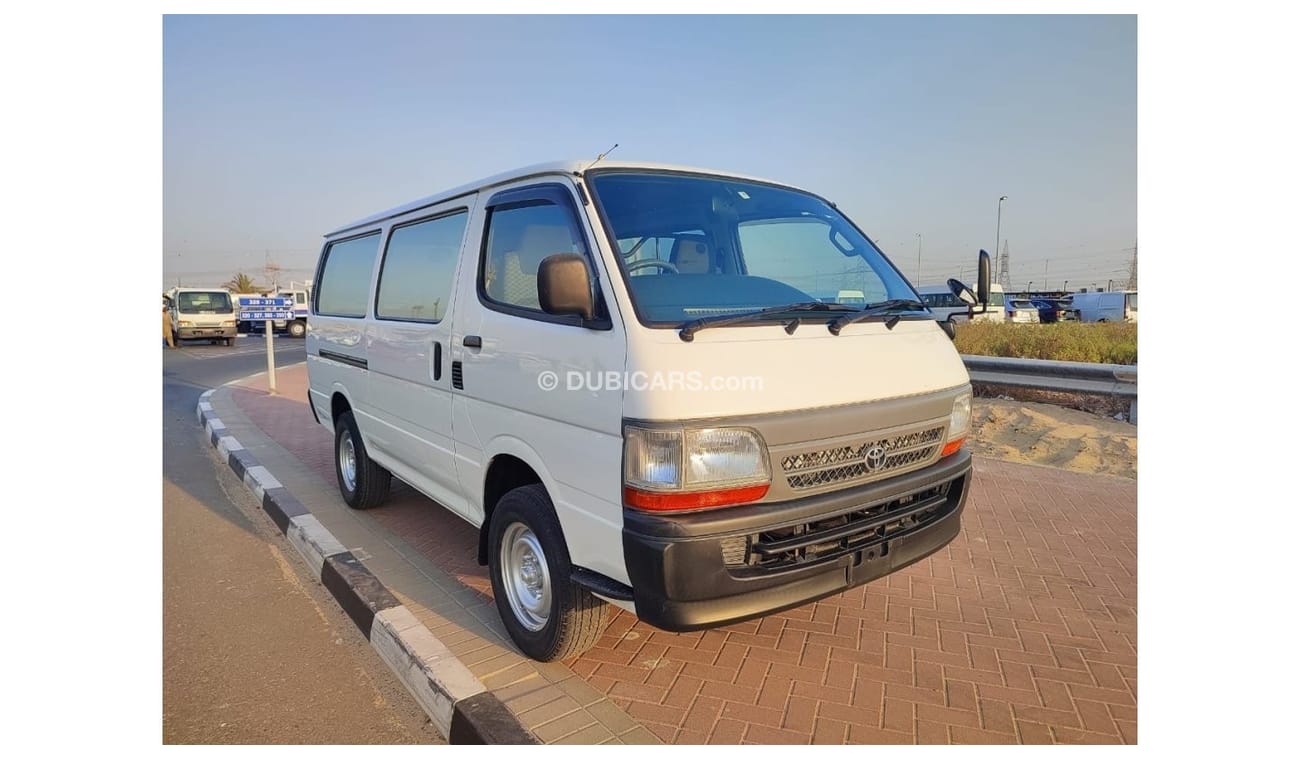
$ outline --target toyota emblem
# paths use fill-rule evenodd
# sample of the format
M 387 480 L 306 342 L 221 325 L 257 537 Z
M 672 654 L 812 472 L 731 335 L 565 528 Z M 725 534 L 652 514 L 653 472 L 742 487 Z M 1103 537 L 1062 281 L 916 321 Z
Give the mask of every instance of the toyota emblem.
M 864 459 L 864 463 L 868 471 L 874 471 L 879 469 L 884 465 L 886 454 L 884 447 L 880 445 L 876 445 L 869 448 L 866 453 Z

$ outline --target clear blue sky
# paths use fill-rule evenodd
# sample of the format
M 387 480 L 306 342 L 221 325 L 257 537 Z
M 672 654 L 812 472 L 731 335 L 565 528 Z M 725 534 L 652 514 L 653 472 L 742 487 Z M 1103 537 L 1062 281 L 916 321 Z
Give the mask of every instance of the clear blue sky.
M 617 141 L 618 156 L 744 172 L 807 187 L 835 201 L 916 282 L 918 233 L 922 234 L 921 284 L 932 284 L 971 270 L 978 248 L 993 250 L 998 196 L 1005 195 L 1001 236 L 1010 243 L 1013 286 L 1041 285 L 1045 269 L 1053 288 L 1124 279 L 1136 233 L 1137 24 L 1133 16 L 653 17 L 478 17 L 170 16 L 164 20 L 164 284 L 216 284 L 239 270 L 260 275 L 267 253 L 295 279 L 310 276 L 323 232 L 357 217 L 510 168 L 555 159 L 594 157 Z

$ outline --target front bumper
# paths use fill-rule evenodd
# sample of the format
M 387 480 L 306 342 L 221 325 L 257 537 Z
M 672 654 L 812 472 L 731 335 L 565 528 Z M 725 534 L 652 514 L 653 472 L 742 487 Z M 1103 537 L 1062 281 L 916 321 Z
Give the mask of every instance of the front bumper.
M 237 326 L 222 327 L 212 326 L 203 326 L 201 327 L 183 327 L 177 328 L 176 335 L 179 339 L 220 338 L 233 338 L 238 336 Z
M 971 456 L 963 449 L 925 469 L 861 487 L 784 502 L 753 505 L 667 517 L 624 508 L 624 555 L 638 618 L 668 631 L 688 631 L 720 626 L 784 610 L 852 588 L 901 569 L 937 551 L 959 534 L 961 514 L 970 488 Z

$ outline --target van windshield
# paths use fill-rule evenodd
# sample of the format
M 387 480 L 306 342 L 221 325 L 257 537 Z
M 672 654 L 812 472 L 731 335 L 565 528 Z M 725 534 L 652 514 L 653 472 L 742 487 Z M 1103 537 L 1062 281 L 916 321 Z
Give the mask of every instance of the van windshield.
M 228 293 L 215 291 L 213 292 L 181 292 L 177 294 L 178 311 L 182 313 L 197 313 L 208 312 L 220 314 L 233 313 L 233 307 Z
M 592 190 L 621 255 L 621 269 L 640 321 L 650 327 L 670 327 L 703 317 L 737 314 L 788 304 L 820 302 L 862 307 L 893 299 L 917 300 L 917 294 L 882 253 L 835 209 L 817 197 L 794 190 L 724 178 L 668 173 L 637 173 L 612 170 L 590 173 Z

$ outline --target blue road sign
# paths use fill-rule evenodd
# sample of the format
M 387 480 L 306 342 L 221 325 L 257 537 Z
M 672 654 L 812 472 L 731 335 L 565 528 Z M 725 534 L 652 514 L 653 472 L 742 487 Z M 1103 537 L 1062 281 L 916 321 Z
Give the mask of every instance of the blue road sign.
M 273 321 L 289 320 L 293 318 L 293 312 L 288 310 L 276 310 L 248 311 L 240 310 L 238 319 L 244 321 L 264 321 L 268 320 Z
M 269 297 L 263 298 L 239 297 L 239 305 L 242 307 L 256 307 L 274 309 L 292 309 L 294 305 L 294 300 L 290 297 Z

